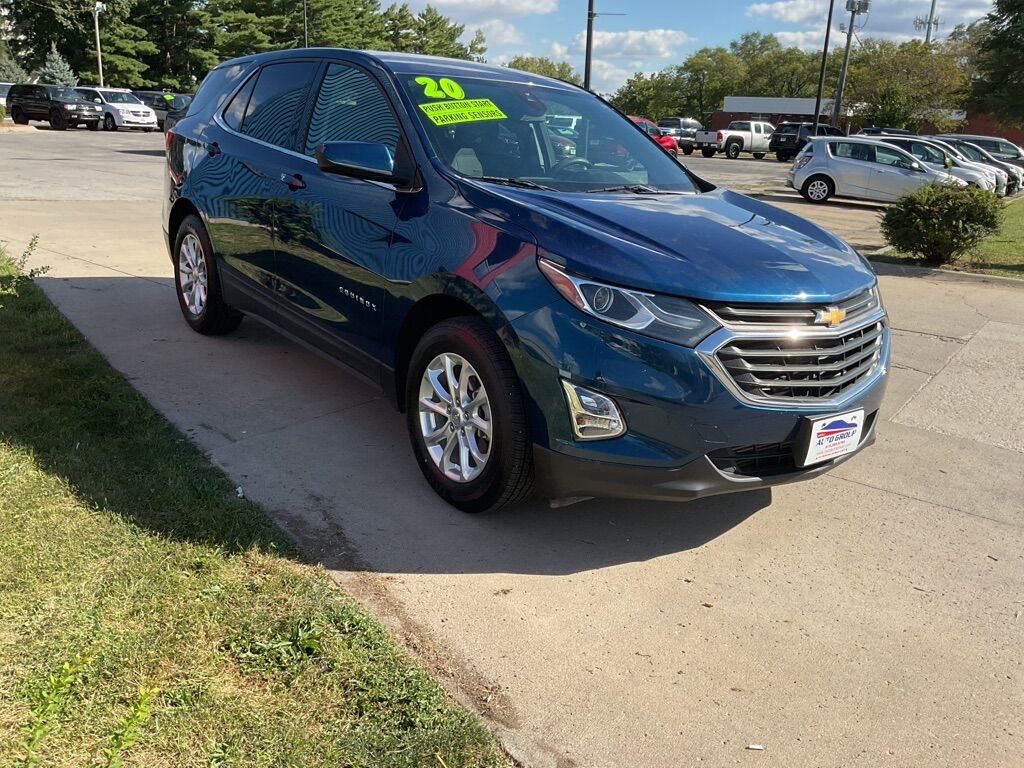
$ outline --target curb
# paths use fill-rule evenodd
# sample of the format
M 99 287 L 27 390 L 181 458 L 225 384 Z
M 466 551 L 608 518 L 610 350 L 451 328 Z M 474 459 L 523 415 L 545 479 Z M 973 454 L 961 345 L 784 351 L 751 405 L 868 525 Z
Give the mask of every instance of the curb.
M 1024 290 L 1024 279 L 1003 276 L 989 275 L 926 267 L 895 264 L 890 262 L 872 260 L 870 255 L 866 255 L 878 275 L 885 276 L 925 278 L 943 282 L 958 282 L 993 285 L 1003 288 L 1010 288 Z

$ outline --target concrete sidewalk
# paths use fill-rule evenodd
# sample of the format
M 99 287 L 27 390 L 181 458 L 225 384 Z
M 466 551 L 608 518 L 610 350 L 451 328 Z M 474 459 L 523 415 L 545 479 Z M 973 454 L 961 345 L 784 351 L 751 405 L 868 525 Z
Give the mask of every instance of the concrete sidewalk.
M 1019 766 L 1024 744 L 1024 289 L 1014 286 L 917 278 L 881 278 L 896 333 L 895 364 L 877 446 L 823 479 L 776 490 L 679 505 L 593 501 L 554 511 L 539 503 L 497 516 L 463 516 L 436 500 L 414 466 L 402 419 L 372 391 L 343 371 L 246 320 L 236 336 L 201 338 L 185 326 L 174 298 L 154 195 L 145 201 L 0 202 L 0 238 L 15 255 L 36 231 L 42 239 L 34 262 L 52 267 L 39 283 L 109 361 L 382 619 L 454 689 L 487 717 L 512 754 L 528 766 L 675 768 L 682 765 L 849 766 Z

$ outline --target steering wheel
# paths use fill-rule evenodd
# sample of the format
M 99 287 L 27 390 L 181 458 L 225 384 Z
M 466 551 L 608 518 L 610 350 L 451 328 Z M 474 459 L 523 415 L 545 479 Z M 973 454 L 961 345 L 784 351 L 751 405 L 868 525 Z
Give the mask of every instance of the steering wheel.
M 552 169 L 552 175 L 557 176 L 566 170 L 574 166 L 580 166 L 579 170 L 584 171 L 592 167 L 593 164 L 585 158 L 573 156 L 559 161 Z

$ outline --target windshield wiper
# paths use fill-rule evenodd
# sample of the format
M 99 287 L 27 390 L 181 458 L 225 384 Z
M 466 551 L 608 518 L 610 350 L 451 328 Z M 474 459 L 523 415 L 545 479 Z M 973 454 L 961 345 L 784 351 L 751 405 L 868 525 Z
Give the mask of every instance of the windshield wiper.
M 627 185 L 621 185 L 595 189 L 587 190 L 588 193 L 601 193 L 630 192 L 636 194 L 667 194 L 667 193 L 649 186 L 641 184 L 631 184 Z
M 483 181 L 502 184 L 511 186 L 548 191 L 557 191 L 552 188 L 529 180 L 512 177 L 481 176 L 479 177 L 471 177 Z

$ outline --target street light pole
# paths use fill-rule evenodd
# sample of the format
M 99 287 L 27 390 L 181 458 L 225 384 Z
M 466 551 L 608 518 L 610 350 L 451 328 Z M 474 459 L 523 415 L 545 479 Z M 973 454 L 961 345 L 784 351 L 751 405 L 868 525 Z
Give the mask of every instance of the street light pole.
M 828 16 L 823 50 L 819 75 L 819 80 L 815 105 L 814 126 L 812 137 L 817 136 L 820 119 L 820 113 L 829 47 L 831 27 L 833 17 L 835 0 L 830 0 Z
M 97 63 L 99 82 L 100 87 L 104 87 L 104 80 L 102 58 L 100 38 L 99 19 L 99 12 L 104 9 L 102 3 L 96 1 L 93 8 L 94 22 L 95 40 L 97 52 Z
M 849 25 L 847 31 L 847 38 L 842 66 L 840 72 L 835 100 L 833 105 L 832 118 L 832 123 L 833 127 L 839 126 L 841 108 L 851 50 L 855 19 L 858 11 L 858 4 L 857 0 L 847 3 L 850 10 L 850 16 Z
M 927 23 L 925 44 L 930 44 L 932 39 L 933 30 L 935 26 L 935 17 L 937 0 L 932 0 Z
M 589 91 L 591 87 L 592 57 L 594 22 L 596 16 L 595 9 L 595 0 L 589 0 L 587 21 L 586 44 L 585 63 L 584 88 Z

